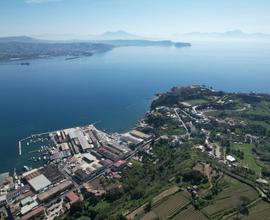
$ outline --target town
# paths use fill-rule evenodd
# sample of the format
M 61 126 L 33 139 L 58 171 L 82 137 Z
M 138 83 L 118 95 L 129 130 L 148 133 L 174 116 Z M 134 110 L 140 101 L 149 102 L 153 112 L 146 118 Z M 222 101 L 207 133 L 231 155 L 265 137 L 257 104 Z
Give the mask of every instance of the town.
M 118 175 L 123 166 L 130 165 L 127 160 L 149 144 L 152 139 L 152 137 L 137 130 L 133 130 L 123 134 L 109 134 L 99 130 L 93 125 L 88 126 L 72 128 L 49 133 L 49 138 L 51 142 L 51 146 L 41 146 L 49 153 L 49 162 L 41 167 L 32 169 L 27 166 L 24 167 L 26 171 L 21 175 L 5 173 L 0 174 L 0 182 L 1 190 L 0 199 L 1 213 L 10 213 L 13 219 L 33 219 L 40 218 L 53 219 L 67 210 L 74 204 L 84 198 L 80 191 L 84 188 L 91 192 L 96 190 L 91 188 L 91 183 L 101 176 L 108 178 L 112 178 Z M 34 135 L 23 141 L 33 141 L 43 136 L 44 135 Z M 20 155 L 23 150 L 20 142 Z M 2 207 L 8 207 L 8 211 Z
M 150 161 L 154 167 L 163 160 L 172 167 L 176 166 L 172 160 L 167 161 L 168 158 L 162 158 L 163 153 L 155 152 L 155 148 L 160 148 L 167 152 L 174 151 L 183 157 L 182 152 L 196 155 L 197 160 L 187 155 L 181 162 L 188 160 L 192 161 L 190 173 L 175 174 L 172 168 L 162 181 L 168 177 L 168 186 L 173 185 L 171 194 L 181 192 L 181 199 L 189 197 L 189 200 L 185 200 L 185 206 L 193 212 L 193 207 L 204 210 L 197 213 L 200 219 L 207 219 L 214 215 L 216 219 L 236 214 L 235 208 L 229 205 L 223 208 L 231 211 L 222 213 L 221 210 L 212 213 L 206 208 L 215 203 L 214 196 L 223 190 L 219 185 L 221 181 L 236 181 L 252 195 L 247 199 L 250 203 L 263 201 L 270 202 L 269 183 L 269 177 L 264 166 L 254 165 L 251 158 L 246 159 L 248 153 L 252 151 L 249 147 L 255 144 L 259 149 L 259 145 L 265 138 L 265 131 L 260 127 L 249 129 L 248 122 L 242 118 L 242 113 L 250 110 L 258 103 L 264 103 L 270 99 L 268 95 L 248 94 L 229 94 L 212 90 L 203 86 L 190 86 L 188 87 L 175 87 L 169 92 L 160 95 L 153 101 L 151 109 L 133 130 L 125 133 L 109 133 L 99 130 L 93 125 L 72 128 L 51 132 L 47 134 L 33 135 L 22 141 L 27 143 L 23 148 L 19 141 L 19 153 L 23 154 L 25 148 L 36 139 L 45 140 L 49 144 L 40 148 L 46 158 L 45 164 L 36 168 L 25 166 L 25 172 L 19 175 L 6 173 L 0 174 L 0 185 L 1 189 L 0 202 L 2 216 L 10 216 L 14 219 L 53 219 L 66 213 L 89 196 L 99 198 L 114 189 L 122 189 L 121 177 L 140 164 L 146 164 Z M 146 211 L 147 200 L 141 200 L 145 202 L 138 206 L 121 213 L 128 219 L 140 218 L 154 219 L 158 217 L 162 219 L 183 214 L 182 212 L 170 213 L 164 216 L 150 210 Z M 200 181 L 192 179 L 196 172 L 200 172 Z M 208 191 L 199 187 L 205 187 L 205 178 L 210 186 Z M 249 206 L 241 203 L 242 210 L 246 210 Z M 159 207 L 161 199 L 151 205 Z M 151 195 L 151 201 L 155 201 L 156 196 Z M 38 161 L 41 157 L 33 158 Z M 241 198 L 243 192 L 238 194 Z M 176 208 L 182 210 L 183 206 Z M 193 201 L 191 206 L 188 201 Z M 215 186 L 217 191 L 213 192 Z M 179 181 L 184 183 L 179 185 Z

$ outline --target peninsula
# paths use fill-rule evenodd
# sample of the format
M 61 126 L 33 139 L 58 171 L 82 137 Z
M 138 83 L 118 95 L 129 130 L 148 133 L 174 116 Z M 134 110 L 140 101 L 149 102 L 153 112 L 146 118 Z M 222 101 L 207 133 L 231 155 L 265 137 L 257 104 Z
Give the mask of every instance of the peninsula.
M 192 85 L 187 87 L 173 87 L 170 91 L 160 94 L 153 100 L 151 108 L 134 129 L 125 133 L 107 133 L 98 129 L 93 125 L 71 128 L 34 135 L 20 141 L 20 153 L 29 155 L 30 159 L 37 162 L 37 167 L 30 167 L 26 164 L 24 173 L 11 175 L 7 173 L 1 174 L 1 186 L 0 205 L 15 219 L 31 219 L 35 218 L 54 219 L 190 219 L 233 219 L 237 217 L 243 219 L 265 219 L 270 211 L 270 193 L 269 189 L 270 173 L 269 139 L 270 129 L 270 95 L 254 93 L 228 93 L 214 90 L 205 86 Z M 38 148 L 39 152 L 27 151 L 33 144 Z M 38 165 L 41 159 L 44 165 Z

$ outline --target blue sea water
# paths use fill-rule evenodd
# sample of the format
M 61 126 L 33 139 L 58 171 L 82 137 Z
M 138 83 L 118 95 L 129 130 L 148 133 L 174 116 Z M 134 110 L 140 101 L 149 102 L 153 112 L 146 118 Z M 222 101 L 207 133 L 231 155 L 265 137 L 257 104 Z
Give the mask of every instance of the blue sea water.
M 194 43 L 191 48 L 143 47 L 126 47 L 115 49 L 109 52 L 79 59 L 67 60 L 60 58 L 33 60 L 30 66 L 22 66 L 15 63 L 1 64 L 0 69 L 0 172 L 10 170 L 23 164 L 18 155 L 18 140 L 35 133 L 88 124 L 96 122 L 98 127 L 112 131 L 123 131 L 133 127 L 148 109 L 152 98 L 159 92 L 165 91 L 176 85 L 205 84 L 218 90 L 233 91 L 251 91 L 270 92 L 270 44 L 265 42 L 228 43 Z

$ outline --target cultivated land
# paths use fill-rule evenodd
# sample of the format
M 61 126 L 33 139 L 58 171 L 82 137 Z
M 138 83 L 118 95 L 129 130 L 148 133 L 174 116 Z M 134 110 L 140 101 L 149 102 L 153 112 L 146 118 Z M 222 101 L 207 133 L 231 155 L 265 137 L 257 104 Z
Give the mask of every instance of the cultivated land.
M 45 187 L 40 191 L 35 191 L 29 186 L 30 191 L 40 199 L 53 190 L 49 187 L 57 186 L 59 181 L 71 183 L 70 188 L 63 190 L 59 201 L 49 198 L 43 201 L 33 199 L 39 207 L 44 207 L 45 216 L 50 216 L 47 211 L 52 209 L 52 204 L 59 204 L 57 219 L 144 219 L 148 220 L 157 219 L 196 219 L 200 220 L 209 219 L 217 220 L 226 219 L 269 219 L 270 213 L 270 194 L 269 190 L 270 172 L 270 123 L 270 96 L 265 94 L 256 94 L 230 93 L 218 92 L 203 86 L 191 86 L 187 87 L 175 87 L 167 93 L 159 94 L 152 104 L 150 110 L 138 124 L 135 130 L 122 134 L 108 134 L 98 130 L 93 125 L 56 131 L 49 134 L 52 145 L 42 149 L 52 156 L 49 164 L 35 172 L 19 178 L 26 184 L 34 176 L 42 174 L 56 183 Z M 53 165 L 57 179 L 52 175 L 48 175 L 48 167 Z M 77 198 L 70 192 L 74 192 L 80 197 L 72 202 L 66 198 Z M 69 149 L 69 154 L 63 152 Z M 23 202 L 16 198 L 16 202 Z M 6 207 L 13 205 L 8 203 Z

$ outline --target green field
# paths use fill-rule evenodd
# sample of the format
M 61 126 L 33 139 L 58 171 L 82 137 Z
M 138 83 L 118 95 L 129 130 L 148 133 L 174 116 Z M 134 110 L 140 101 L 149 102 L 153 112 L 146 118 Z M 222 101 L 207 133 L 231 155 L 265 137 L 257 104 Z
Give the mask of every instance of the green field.
M 252 153 L 252 146 L 250 144 L 246 144 L 240 145 L 234 144 L 234 148 L 241 150 L 244 154 L 244 159 L 240 161 L 241 165 L 246 166 L 250 169 L 254 171 L 258 175 L 260 175 L 261 171 L 261 167 L 258 165 L 254 156 Z
M 190 100 L 184 101 L 187 103 L 191 105 L 191 106 L 200 105 L 206 103 L 210 102 L 209 101 L 204 99 L 192 99 L 194 100 Z

